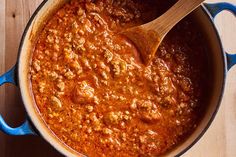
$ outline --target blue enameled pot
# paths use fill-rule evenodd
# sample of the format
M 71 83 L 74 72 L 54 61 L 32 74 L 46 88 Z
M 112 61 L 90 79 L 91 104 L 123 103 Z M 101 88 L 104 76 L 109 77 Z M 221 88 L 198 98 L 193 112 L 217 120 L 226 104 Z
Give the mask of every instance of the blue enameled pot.
M 74 151 L 61 142 L 47 127 L 39 115 L 33 99 L 30 87 L 30 81 L 28 75 L 30 64 L 31 51 L 38 32 L 42 29 L 42 24 L 51 14 L 69 0 L 44 0 L 34 13 L 27 25 L 23 34 L 19 48 L 17 64 L 10 70 L 6 73 L 0 76 L 0 85 L 7 83 L 13 84 L 19 87 L 24 105 L 28 115 L 28 119 L 23 124 L 17 128 L 13 128 L 7 125 L 0 115 L 0 130 L 9 135 L 39 135 L 49 142 L 53 147 L 66 156 L 84 156 Z M 236 17 L 236 6 L 228 3 L 218 3 L 214 4 L 203 4 L 190 15 L 198 22 L 205 34 L 209 46 L 208 55 L 212 60 L 211 62 L 213 79 L 213 86 L 209 97 L 207 110 L 199 125 L 189 138 L 172 151 L 168 152 L 165 156 L 180 156 L 192 147 L 203 135 L 210 126 L 219 108 L 223 94 L 225 85 L 226 75 L 228 71 L 236 62 L 236 55 L 229 54 L 224 51 L 222 44 L 214 23 L 214 19 L 217 14 L 224 10 L 230 10 Z

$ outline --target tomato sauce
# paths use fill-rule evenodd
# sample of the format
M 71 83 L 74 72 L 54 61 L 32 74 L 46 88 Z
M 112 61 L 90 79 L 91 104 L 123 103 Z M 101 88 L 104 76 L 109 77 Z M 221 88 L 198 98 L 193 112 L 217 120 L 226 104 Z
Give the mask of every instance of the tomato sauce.
M 64 143 L 76 151 L 91 157 L 102 156 L 125 156 L 129 157 L 142 156 L 155 156 L 160 155 L 172 149 L 188 137 L 197 126 L 204 109 L 204 90 L 207 86 L 207 69 L 203 66 L 207 64 L 207 51 L 201 31 L 191 18 L 187 18 L 182 21 L 170 32 L 162 43 L 154 59 L 150 65 L 146 66 L 141 62 L 137 48 L 124 37 L 118 33 L 127 28 L 151 21 L 160 15 L 176 1 L 166 0 L 159 1 L 145 0 L 70 0 L 49 19 L 36 42 L 32 57 L 32 61 L 30 74 L 33 94 L 41 116 L 51 131 Z

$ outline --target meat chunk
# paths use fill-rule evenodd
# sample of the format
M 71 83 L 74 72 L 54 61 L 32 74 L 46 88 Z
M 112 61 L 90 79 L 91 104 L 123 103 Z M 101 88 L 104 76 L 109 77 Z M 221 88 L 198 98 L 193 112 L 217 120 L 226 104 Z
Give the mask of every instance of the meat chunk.
M 93 88 L 85 81 L 83 81 L 77 85 L 74 90 L 73 96 L 72 97 L 72 101 L 77 104 L 83 103 L 90 102 L 93 100 L 94 94 L 94 88 Z
M 113 70 L 115 76 L 118 76 L 126 72 L 127 70 L 127 63 L 124 61 L 119 59 L 115 59 L 111 61 L 112 66 L 112 70 Z
M 51 99 L 51 103 L 55 106 L 59 108 L 63 107 L 62 106 L 61 100 L 58 98 L 54 96 L 52 96 Z
M 141 120 L 143 120 L 145 122 L 150 123 L 154 123 L 158 122 L 161 118 L 162 117 L 161 113 L 157 110 L 151 110 L 149 111 L 141 112 L 141 118 L 140 116 Z
M 118 124 L 121 118 L 120 119 L 121 115 L 121 112 L 109 112 L 107 115 L 106 114 L 104 119 L 106 124 L 109 125 L 114 124 Z
M 148 123 L 155 123 L 159 121 L 162 117 L 162 116 L 155 104 L 151 101 L 141 100 L 143 101 L 138 101 L 137 104 L 140 111 L 139 113 L 140 117 L 141 120 Z

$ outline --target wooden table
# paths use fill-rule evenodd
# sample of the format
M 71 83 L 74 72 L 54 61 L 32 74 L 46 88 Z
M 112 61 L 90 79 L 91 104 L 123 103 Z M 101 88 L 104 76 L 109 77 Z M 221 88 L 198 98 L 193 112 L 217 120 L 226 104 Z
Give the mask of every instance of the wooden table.
M 210 128 L 200 141 L 189 151 L 182 156 L 187 157 L 236 157 L 236 66 L 228 74 L 227 83 L 224 98 L 220 109 L 213 123 Z M 30 16 L 42 0 L 0 0 L 0 72 L 1 74 L 13 66 L 16 61 L 17 51 L 20 39 L 25 26 Z M 40 137 L 26 136 L 28 137 L 19 137 L 7 136 L 0 132 L 0 157 L 58 157 L 62 156 Z M 0 112 L 11 126 L 16 126 L 20 125 L 26 116 L 22 102 L 21 102 L 19 90 L 15 87 L 10 85 L 6 85 L 0 88 Z M 236 52 L 236 18 L 231 14 L 226 12 L 217 17 L 216 22 L 218 28 L 226 51 L 231 52 Z M 224 0 L 235 4 L 236 4 L 236 0 Z M 206 2 L 219 2 L 216 0 L 209 0 Z

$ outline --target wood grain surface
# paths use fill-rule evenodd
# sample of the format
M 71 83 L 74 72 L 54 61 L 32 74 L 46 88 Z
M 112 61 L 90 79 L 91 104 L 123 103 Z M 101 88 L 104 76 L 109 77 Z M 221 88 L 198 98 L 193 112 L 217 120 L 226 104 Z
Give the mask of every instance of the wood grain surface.
M 221 107 L 213 123 L 207 132 L 195 146 L 182 157 L 236 157 L 236 66 L 228 72 L 226 89 Z M 12 67 L 16 61 L 17 52 L 21 36 L 28 20 L 36 8 L 43 0 L 0 0 L 0 74 L 2 74 Z M 61 155 L 39 136 L 33 136 L 15 137 L 6 135 L 0 132 L 0 157 L 60 157 Z M 5 85 L 0 88 L 0 113 L 11 126 L 17 126 L 21 124 L 26 116 L 18 88 L 11 85 Z M 236 18 L 228 12 L 225 12 L 218 16 L 215 21 L 224 45 L 226 51 L 231 53 L 236 52 Z M 236 5 L 236 0 L 224 0 L 233 3 Z M 216 0 L 209 0 L 206 2 L 220 2 Z

